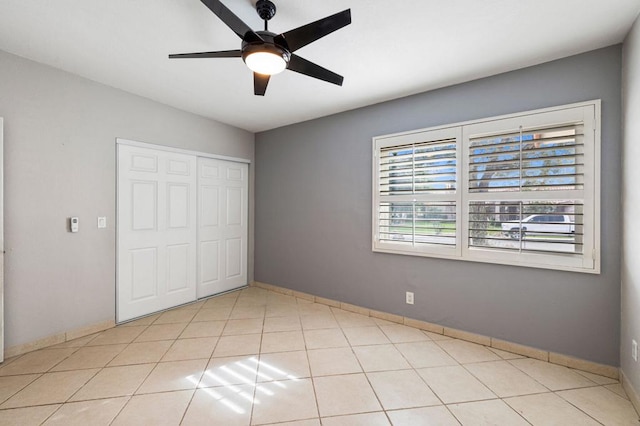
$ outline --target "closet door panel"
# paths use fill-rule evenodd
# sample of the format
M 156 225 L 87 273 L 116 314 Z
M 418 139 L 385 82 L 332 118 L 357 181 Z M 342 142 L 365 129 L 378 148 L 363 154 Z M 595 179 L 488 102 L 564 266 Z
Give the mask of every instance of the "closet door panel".
M 198 158 L 198 206 L 198 251 L 199 270 L 197 294 L 199 299 L 247 285 L 248 198 L 248 165 L 229 161 L 205 158 Z
M 118 144 L 118 159 L 117 270 L 117 321 L 121 322 L 192 301 L 196 299 L 197 225 L 196 183 L 196 156 L 126 145 Z

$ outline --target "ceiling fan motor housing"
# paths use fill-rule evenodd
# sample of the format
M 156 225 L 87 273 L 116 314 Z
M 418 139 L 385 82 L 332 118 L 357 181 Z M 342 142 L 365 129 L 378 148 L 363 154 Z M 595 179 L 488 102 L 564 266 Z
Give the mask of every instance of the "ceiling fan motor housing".
M 274 17 L 276 13 L 276 7 L 274 3 L 269 0 L 258 0 L 256 4 L 256 8 L 257 12 L 261 19 L 267 21 Z
M 277 35 L 268 31 L 255 31 L 265 42 L 259 41 L 250 42 L 244 41 L 242 43 L 242 57 L 246 64 L 246 59 L 250 54 L 258 52 L 266 52 L 281 56 L 288 65 L 291 57 L 291 53 L 288 49 L 288 46 L 278 43 L 274 40 Z

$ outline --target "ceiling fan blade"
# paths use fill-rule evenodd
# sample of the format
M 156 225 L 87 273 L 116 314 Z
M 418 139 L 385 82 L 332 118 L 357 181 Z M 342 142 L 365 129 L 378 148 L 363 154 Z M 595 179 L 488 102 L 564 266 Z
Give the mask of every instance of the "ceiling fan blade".
M 209 9 L 243 40 L 248 42 L 257 41 L 263 41 L 263 39 L 238 17 L 232 12 L 219 0 L 201 0 Z
M 192 53 L 174 54 L 170 54 L 169 57 L 170 59 L 181 58 L 224 58 L 241 57 L 242 55 L 241 50 L 229 50 L 227 51 L 222 51 L 202 52 Z
M 254 94 L 260 96 L 264 96 L 265 94 L 268 83 L 269 83 L 270 75 L 259 74 L 254 72 Z
M 343 82 L 344 78 L 337 74 L 318 65 L 298 56 L 299 55 L 292 54 L 287 68 L 292 71 L 293 71 L 318 79 L 341 86 Z
M 275 40 L 284 39 L 289 47 L 289 51 L 293 52 L 351 23 L 351 17 L 350 8 L 343 11 L 278 35 Z

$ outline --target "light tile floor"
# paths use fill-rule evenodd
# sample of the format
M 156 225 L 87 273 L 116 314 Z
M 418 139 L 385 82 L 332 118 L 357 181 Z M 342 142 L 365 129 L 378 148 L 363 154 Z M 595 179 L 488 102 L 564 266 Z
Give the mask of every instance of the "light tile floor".
M 97 334 L 7 360 L 0 368 L 0 425 L 255 425 L 272 424 L 305 426 L 448 425 L 640 425 L 637 414 L 617 381 L 373 318 L 255 288 L 248 288 L 131 322 Z

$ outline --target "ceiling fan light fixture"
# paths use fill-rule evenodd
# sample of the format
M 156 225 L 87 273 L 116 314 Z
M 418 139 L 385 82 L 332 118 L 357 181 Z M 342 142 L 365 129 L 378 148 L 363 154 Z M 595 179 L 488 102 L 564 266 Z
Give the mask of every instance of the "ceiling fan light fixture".
M 277 74 L 287 69 L 291 71 L 340 86 L 343 82 L 343 77 L 293 53 L 299 49 L 339 29 L 351 24 L 351 13 L 348 9 L 280 34 L 276 34 L 268 30 L 268 22 L 276 14 L 276 8 L 271 0 L 256 0 L 256 10 L 260 18 L 264 20 L 264 31 L 255 31 L 225 6 L 221 0 L 200 0 L 208 8 L 242 40 L 241 49 L 220 51 L 170 54 L 168 58 L 236 58 L 241 57 L 247 66 L 253 71 L 254 83 L 254 95 L 259 96 L 264 96 L 271 75 Z
M 268 51 L 256 51 L 248 54 L 244 59 L 247 66 L 254 72 L 265 75 L 272 75 L 277 74 L 285 70 L 287 66 L 287 62 L 283 56 L 283 55 Z

